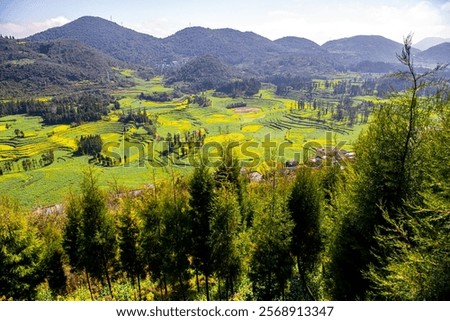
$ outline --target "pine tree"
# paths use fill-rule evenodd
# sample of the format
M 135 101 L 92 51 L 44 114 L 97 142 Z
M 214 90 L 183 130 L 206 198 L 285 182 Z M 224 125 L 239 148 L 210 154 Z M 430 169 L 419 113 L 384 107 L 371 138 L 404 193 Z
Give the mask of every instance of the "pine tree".
M 143 249 L 142 250 L 141 222 L 138 216 L 132 209 L 131 200 L 125 200 L 122 213 L 119 217 L 118 230 L 118 242 L 120 262 L 122 269 L 127 275 L 130 278 L 133 285 L 137 283 L 139 300 L 141 298 L 141 278 L 145 276 L 144 266 Z
M 189 185 L 189 190 L 191 197 L 189 202 L 191 209 L 189 217 L 192 233 L 192 246 L 193 266 L 197 274 L 197 286 L 199 289 L 198 278 L 198 272 L 201 272 L 205 278 L 205 287 L 206 297 L 208 301 L 210 300 L 209 289 L 209 278 L 212 272 L 212 266 L 211 261 L 212 249 L 209 241 L 211 236 L 210 224 L 211 212 L 211 208 L 210 204 L 214 194 L 214 183 L 213 176 L 208 172 L 208 168 L 201 162 L 200 166 L 195 168 L 194 173 Z
M 42 255 L 42 272 L 54 297 L 65 293 L 67 278 L 65 274 L 64 267 L 63 231 L 65 219 L 58 213 L 52 213 L 48 214 L 34 215 L 32 220 L 34 225 L 37 226 L 39 238 L 43 241 Z
M 316 299 L 307 283 L 307 275 L 312 272 L 317 262 L 323 247 L 323 240 L 321 228 L 321 210 L 323 197 L 319 180 L 318 173 L 314 173 L 310 168 L 300 168 L 297 173 L 293 188 L 288 201 L 289 210 L 292 218 L 295 224 L 293 231 L 292 244 L 292 252 L 296 258 L 298 270 L 301 282 L 306 293 L 308 293 L 310 299 Z
M 217 190 L 212 200 L 211 207 L 210 227 L 211 231 L 210 243 L 212 248 L 212 259 L 215 272 L 221 283 L 225 282 L 225 297 L 226 299 L 233 294 L 241 271 L 241 257 L 239 251 L 239 235 L 241 231 L 241 215 L 236 193 L 232 185 L 226 183 Z M 219 293 L 219 299 L 222 299 L 222 293 Z
M 450 234 L 450 171 L 448 165 L 450 161 L 450 156 L 447 149 L 450 143 L 450 102 L 447 95 L 441 96 L 439 92 L 434 97 L 434 110 L 437 116 L 433 126 L 422 132 L 427 144 L 422 153 L 423 163 L 421 170 L 425 172 L 425 178 L 421 194 L 424 200 L 421 204 L 414 204 L 408 203 L 406 207 L 400 211 L 393 213 L 383 212 L 386 224 L 379 229 L 375 235 L 378 248 L 382 249 L 383 253 L 390 253 L 387 257 L 377 255 L 378 263 L 372 265 L 366 276 L 372 283 L 370 294 L 372 298 L 387 300 L 450 300 L 450 244 L 448 235 Z
M 165 298 L 168 295 L 167 280 L 166 274 L 163 268 L 163 262 L 168 255 L 165 248 L 162 243 L 162 235 L 165 229 L 164 225 L 163 214 L 165 209 L 161 208 L 163 204 L 155 196 L 145 199 L 140 215 L 143 221 L 142 243 L 143 253 L 143 258 L 146 265 L 146 268 L 151 277 L 160 281 L 160 288 L 165 290 L 164 291 Z
M 377 230 L 384 229 L 387 225 L 387 221 L 383 215 L 387 213 L 395 220 L 395 215 L 403 213 L 410 204 L 420 204 L 424 202 L 422 191 L 424 179 L 422 152 L 426 141 L 422 133 L 427 131 L 433 111 L 432 106 L 422 94 L 427 85 L 427 78 L 439 70 L 440 66 L 429 72 L 418 74 L 413 66 L 411 47 L 412 39 L 410 35 L 405 39 L 403 51 L 398 57 L 401 63 L 406 66 L 407 70 L 396 75 L 411 82 L 411 88 L 398 94 L 376 111 L 373 121 L 365 132 L 358 139 L 355 150 L 358 157 L 355 167 L 356 178 L 349 197 L 353 199 L 354 207 L 343 220 L 340 231 L 341 234 L 337 237 L 332 258 L 331 270 L 335 272 L 333 276 L 334 284 L 334 299 L 346 300 L 363 299 L 372 281 L 364 275 L 372 264 L 379 265 L 383 260 L 377 259 L 370 253 L 374 252 L 381 257 L 387 257 L 391 254 L 379 247 L 375 237 Z
M 116 240 L 114 219 L 107 210 L 104 197 L 98 186 L 97 180 L 91 168 L 89 171 L 85 172 L 81 186 L 81 195 L 72 197 L 67 208 L 67 222 L 64 230 L 63 245 L 68 257 L 72 268 L 77 271 L 85 271 L 88 285 L 91 295 L 94 300 L 89 275 L 102 281 L 105 276 L 111 297 L 113 297 L 111 281 L 109 269 L 116 254 Z
M 75 271 L 81 271 L 85 268 L 82 265 L 82 257 L 83 253 L 82 248 L 82 229 L 81 231 L 82 223 L 82 210 L 80 202 L 80 199 L 71 194 L 68 203 L 66 207 L 66 214 L 67 220 L 64 227 L 63 238 L 63 246 L 64 250 L 68 257 L 71 268 Z
M 174 179 L 171 189 L 166 185 L 159 186 L 157 191 L 155 190 L 153 195 L 146 199 L 141 210 L 141 216 L 143 220 L 143 237 L 142 244 L 144 260 L 151 277 L 160 281 L 161 292 L 164 291 L 161 295 L 167 298 L 169 294 L 168 284 L 172 287 L 171 299 L 179 299 L 186 300 L 189 287 L 188 281 L 189 277 L 189 269 L 190 265 L 189 258 L 191 243 L 191 232 L 189 218 L 189 209 L 187 187 L 184 181 Z
M 105 277 L 111 297 L 113 297 L 111 281 L 109 269 L 116 254 L 116 244 L 115 225 L 114 220 L 107 210 L 104 197 L 102 193 L 99 189 L 97 180 L 91 168 L 83 177 L 81 202 L 82 206 L 82 264 L 88 273 L 101 280 Z
M 36 233 L 36 229 L 27 222 L 27 216 L 21 212 L 17 203 L 10 198 L 0 197 L 0 297 L 11 298 L 17 300 L 32 300 L 35 294 L 37 285 L 42 281 L 40 261 L 41 251 L 41 243 L 38 239 Z
M 253 249 L 250 261 L 250 271 L 249 276 L 253 286 L 253 291 L 254 295 L 257 300 L 270 300 L 285 299 L 285 292 L 288 282 L 292 276 L 293 260 L 291 254 L 292 233 L 294 225 L 287 207 L 287 192 L 285 187 L 276 187 L 274 176 L 274 181 L 265 186 L 261 186 L 260 197 L 260 206 L 255 212 L 254 220 L 252 228 L 252 233 Z

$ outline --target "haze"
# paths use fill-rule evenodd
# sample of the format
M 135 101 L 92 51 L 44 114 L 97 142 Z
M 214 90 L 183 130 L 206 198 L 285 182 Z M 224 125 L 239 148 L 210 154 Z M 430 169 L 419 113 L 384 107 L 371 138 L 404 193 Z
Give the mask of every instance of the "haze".
M 321 44 L 329 40 L 361 34 L 370 35 L 380 35 L 401 43 L 404 36 L 413 31 L 415 41 L 428 37 L 450 38 L 450 1 L 441 0 L 431 1 L 386 0 L 378 1 L 352 1 L 348 0 L 314 1 L 295 0 L 275 1 L 239 1 L 235 0 L 221 1 L 194 0 L 190 1 L 173 0 L 165 1 L 146 1 L 136 0 L 126 1 L 102 0 L 98 1 L 76 0 L 59 1 L 53 0 L 36 1 L 18 0 L 0 0 L 0 34 L 22 38 L 52 27 L 60 26 L 84 15 L 97 16 L 114 21 L 126 27 L 158 37 L 166 37 L 181 29 L 191 26 L 199 26 L 213 28 L 231 28 L 243 31 L 253 31 L 272 40 L 286 36 L 304 37 Z

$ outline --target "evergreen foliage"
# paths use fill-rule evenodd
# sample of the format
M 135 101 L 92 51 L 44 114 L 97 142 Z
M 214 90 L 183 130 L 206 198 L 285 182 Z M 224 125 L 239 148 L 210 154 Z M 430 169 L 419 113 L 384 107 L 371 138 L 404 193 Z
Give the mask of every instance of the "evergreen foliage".
M 210 242 L 211 234 L 210 223 L 212 211 L 211 204 L 214 194 L 214 182 L 212 174 L 210 174 L 207 167 L 201 161 L 200 164 L 195 170 L 189 185 L 189 190 L 191 197 L 189 201 L 191 210 L 190 217 L 190 222 L 192 233 L 192 246 L 193 266 L 197 273 L 200 272 L 205 276 L 205 289 L 207 301 L 210 299 L 209 288 L 209 278 L 213 272 L 212 259 L 212 247 Z
M 295 224 L 293 231 L 292 244 L 292 253 L 296 258 L 299 275 L 304 287 L 310 295 L 310 299 L 315 299 L 309 288 L 307 282 L 307 275 L 313 271 L 323 247 L 323 238 L 321 228 L 321 212 L 323 197 L 321 192 L 318 174 L 313 172 L 310 168 L 300 168 L 297 173 L 293 188 L 288 201 L 288 205 L 292 219 Z
M 294 262 L 291 254 L 291 247 L 294 223 L 290 215 L 288 207 L 286 187 L 278 187 L 275 177 L 273 183 L 269 183 L 261 189 L 264 192 L 269 192 L 272 196 L 263 198 L 261 204 L 255 214 L 252 229 L 253 250 L 251 255 L 249 276 L 252 283 L 253 291 L 256 299 L 265 301 L 274 300 L 285 299 L 288 282 L 291 279 Z
M 240 208 L 234 187 L 229 183 L 224 183 L 217 191 L 212 200 L 211 209 L 210 227 L 211 233 L 210 240 L 212 251 L 212 262 L 218 278 L 218 282 L 224 285 L 224 291 L 219 290 L 219 299 L 228 299 L 235 294 L 236 286 L 242 269 L 241 264 L 242 258 L 239 249 L 239 236 L 241 232 L 241 217 Z
M 133 285 L 137 284 L 138 288 L 139 297 L 141 300 L 141 280 L 145 275 L 145 270 L 144 257 L 142 245 L 142 223 L 138 215 L 133 210 L 131 201 L 126 199 L 123 207 L 123 211 L 119 217 L 119 220 L 117 228 L 118 239 L 119 259 L 121 265 L 121 269 L 125 272 L 130 279 Z
M 0 197 L 0 296 L 8 299 L 12 298 L 18 300 L 30 300 L 35 296 L 37 286 L 42 280 L 40 264 L 41 264 L 41 242 L 38 238 L 36 229 L 28 223 L 26 216 L 22 214 L 16 202 L 11 199 L 4 197 Z

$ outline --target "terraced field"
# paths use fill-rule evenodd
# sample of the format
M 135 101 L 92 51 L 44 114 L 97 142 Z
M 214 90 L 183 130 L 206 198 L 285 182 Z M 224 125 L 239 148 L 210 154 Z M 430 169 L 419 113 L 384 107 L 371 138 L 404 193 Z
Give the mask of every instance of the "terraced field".
M 294 128 L 303 129 L 313 128 L 318 130 L 329 131 L 345 135 L 354 130 L 344 125 L 335 124 L 332 122 L 325 120 L 313 119 L 309 117 L 305 117 L 298 113 L 292 112 L 285 112 L 280 115 L 282 117 L 267 117 L 260 121 L 261 125 L 277 130 L 290 130 Z
M 281 162 L 290 159 L 302 160 L 304 145 L 313 142 L 325 146 L 343 141 L 346 149 L 351 149 L 354 141 L 364 125 L 349 127 L 343 122 L 333 122 L 330 114 L 319 117 L 310 104 L 306 103 L 304 111 L 297 109 L 297 100 L 275 97 L 273 86 L 266 86 L 255 97 L 237 98 L 221 98 L 213 96 L 211 92 L 205 92 L 213 104 L 203 108 L 194 104 L 188 105 L 187 96 L 166 103 L 142 101 L 136 98 L 141 93 L 170 92 L 174 89 L 163 87 L 161 77 L 150 81 L 136 80 L 136 87 L 118 90 L 115 94 L 120 101 L 121 110 L 111 112 L 109 116 L 100 121 L 72 127 L 68 125 L 44 126 L 40 117 L 31 117 L 23 115 L 0 118 L 0 166 L 6 162 L 14 162 L 13 171 L 0 176 L 0 193 L 21 195 L 20 200 L 27 207 L 60 203 L 64 195 L 78 188 L 81 173 L 93 162 L 86 156 L 74 156 L 80 136 L 100 134 L 106 155 L 115 155 L 128 160 L 115 167 L 95 166 L 99 174 L 100 182 L 107 189 L 117 183 L 128 188 L 142 188 L 145 184 L 179 175 L 187 175 L 191 172 L 193 155 L 181 155 L 177 153 L 164 155 L 168 145 L 163 140 L 168 134 L 184 136 L 186 132 L 200 131 L 207 134 L 205 144 L 211 157 L 217 157 L 217 146 L 235 143 L 234 155 L 247 163 L 251 169 L 264 173 L 268 170 L 267 159 L 275 157 Z M 124 126 L 119 120 L 120 115 L 131 111 L 145 112 L 157 120 L 157 139 L 151 138 L 143 128 L 129 127 L 124 132 Z M 25 159 L 38 161 L 42 154 L 50 151 L 54 152 L 55 158 L 51 165 L 26 171 L 22 170 L 20 164 Z M 227 108 L 232 104 L 246 102 L 246 107 Z M 24 133 L 23 138 L 16 135 L 17 128 Z M 275 144 L 267 150 L 266 143 Z M 201 152 L 194 150 L 194 155 Z

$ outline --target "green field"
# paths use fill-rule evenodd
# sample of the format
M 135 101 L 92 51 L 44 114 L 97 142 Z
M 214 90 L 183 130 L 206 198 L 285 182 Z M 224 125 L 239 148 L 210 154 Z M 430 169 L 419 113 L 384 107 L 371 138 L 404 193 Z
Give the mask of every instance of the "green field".
M 45 126 L 41 118 L 22 115 L 0 117 L 0 163 L 11 162 L 13 171 L 0 176 L 0 193 L 15 196 L 26 208 L 61 203 L 68 192 L 77 190 L 82 172 L 90 165 L 89 156 L 73 156 L 77 148 L 77 141 L 83 135 L 101 134 L 105 151 L 127 156 L 127 163 L 112 167 L 96 166 L 102 187 L 106 189 L 118 185 L 131 189 L 141 188 L 145 185 L 177 175 L 187 175 L 191 171 L 193 154 L 181 159 L 172 154 L 165 158 L 158 154 L 166 148 L 164 142 L 155 140 L 139 128 L 132 128 L 124 135 L 124 126 L 119 120 L 120 115 L 135 110 L 157 117 L 157 135 L 162 138 L 166 136 L 200 130 L 207 133 L 205 141 L 206 150 L 214 157 L 218 146 L 233 142 L 238 146 L 234 148 L 235 156 L 246 161 L 250 168 L 263 174 L 267 169 L 266 160 L 275 158 L 280 162 L 292 159 L 302 160 L 304 145 L 313 142 L 325 147 L 339 144 L 349 151 L 364 126 L 359 124 L 350 127 L 346 123 L 333 121 L 330 113 L 318 116 L 318 112 L 307 102 L 304 110 L 300 110 L 296 100 L 286 97 L 282 98 L 275 95 L 275 86 L 264 85 L 259 94 L 252 97 L 234 99 L 214 97 L 212 92 L 205 93 L 212 102 L 210 107 L 200 107 L 194 104 L 188 104 L 187 96 L 166 103 L 143 101 L 136 97 L 141 93 L 170 92 L 174 90 L 163 86 L 162 78 L 158 77 L 148 81 L 135 78 L 135 87 L 117 90 L 115 94 L 122 109 L 112 112 L 101 121 L 74 126 L 67 125 Z M 50 165 L 25 171 L 19 167 L 25 158 L 37 163 L 43 153 L 54 151 L 54 162 Z M 226 108 L 232 103 L 246 102 L 245 108 Z M 133 78 L 132 71 L 124 70 L 122 75 Z M 359 97 L 357 101 L 375 99 L 372 97 Z M 17 137 L 16 129 L 23 131 L 23 137 Z M 328 102 L 333 105 L 336 99 L 330 98 Z M 270 147 L 264 146 L 268 142 L 272 143 Z

